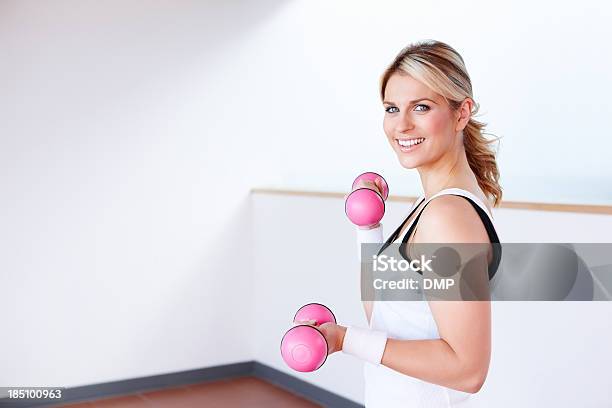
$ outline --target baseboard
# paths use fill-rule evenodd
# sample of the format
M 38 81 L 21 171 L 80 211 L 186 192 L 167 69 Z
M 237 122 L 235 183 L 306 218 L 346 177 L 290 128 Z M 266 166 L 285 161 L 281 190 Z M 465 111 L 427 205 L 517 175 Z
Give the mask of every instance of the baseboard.
M 204 368 L 125 380 L 117 381 L 67 388 L 63 389 L 61 402 L 57 400 L 17 400 L 6 398 L 0 399 L 0 407 L 55 407 L 66 404 L 116 396 L 126 395 L 195 383 L 247 376 L 254 376 L 271 383 L 310 400 L 325 407 L 342 408 L 356 408 L 364 406 L 350 400 L 264 364 L 254 361 L 245 362 Z
M 325 407 L 342 408 L 363 408 L 364 406 L 346 398 L 309 383 L 279 370 L 258 362 L 253 362 L 253 375 L 261 379 L 269 382 L 296 394 L 300 395 L 312 401 Z

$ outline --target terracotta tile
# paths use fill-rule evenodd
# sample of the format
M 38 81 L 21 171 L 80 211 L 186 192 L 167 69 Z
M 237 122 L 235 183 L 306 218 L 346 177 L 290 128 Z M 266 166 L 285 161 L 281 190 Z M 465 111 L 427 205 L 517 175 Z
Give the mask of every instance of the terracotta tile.
M 73 408 L 100 407 L 104 408 L 113 407 L 139 408 L 146 407 L 167 408 L 200 407 L 241 408 L 245 407 L 254 408 L 262 407 L 269 408 L 281 407 L 286 408 L 315 408 L 320 406 L 270 383 L 254 377 L 242 377 L 239 378 L 215 381 L 145 392 L 137 395 L 125 396 L 92 401 L 88 404 L 84 403 L 66 406 L 66 408 Z
M 176 388 L 171 388 L 162 390 L 146 392 L 141 394 L 142 398 L 146 400 L 150 405 L 152 407 L 174 407 L 178 408 L 185 407 L 192 407 L 203 406 L 201 402 L 201 397 L 186 387 L 178 387 Z
M 247 406 L 257 407 L 256 402 L 252 399 L 249 400 L 247 395 L 233 384 L 231 380 L 221 380 L 223 381 L 207 382 L 189 386 L 190 396 L 197 405 L 203 407 L 220 407 L 235 408 Z
M 293 394 L 267 382 L 254 377 L 244 377 L 221 383 L 203 383 L 189 386 L 190 389 L 202 396 L 202 401 L 214 401 L 215 398 L 222 398 L 225 403 L 232 407 L 269 407 L 275 405 L 286 407 L 317 407 L 319 406 L 303 398 Z
M 148 402 L 138 395 L 130 395 L 128 396 L 116 397 L 91 401 L 92 407 L 103 408 L 135 408 L 152 407 Z

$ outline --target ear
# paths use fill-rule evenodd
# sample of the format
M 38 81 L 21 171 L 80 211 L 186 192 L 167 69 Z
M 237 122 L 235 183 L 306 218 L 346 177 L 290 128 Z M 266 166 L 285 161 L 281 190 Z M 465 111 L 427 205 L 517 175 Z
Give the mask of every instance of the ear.
M 462 131 L 467 125 L 471 117 L 471 113 L 474 105 L 474 101 L 470 98 L 466 98 L 461 104 L 457 111 L 458 115 L 457 120 L 456 127 L 455 131 Z

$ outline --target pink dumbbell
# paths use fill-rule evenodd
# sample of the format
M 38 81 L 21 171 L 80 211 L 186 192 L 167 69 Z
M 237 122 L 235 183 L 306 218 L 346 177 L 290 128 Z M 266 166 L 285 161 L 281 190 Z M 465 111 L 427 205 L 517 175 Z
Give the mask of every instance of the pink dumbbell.
M 281 341 L 280 349 L 282 358 L 289 367 L 297 371 L 304 372 L 309 372 L 314 371 L 321 367 L 326 360 L 328 353 L 328 346 L 324 336 L 315 326 L 319 326 L 327 322 L 337 323 L 335 317 L 329 308 L 319 303 L 311 303 L 301 307 L 297 312 L 294 318 L 294 323 L 298 324 L 286 332 Z
M 371 172 L 367 172 L 358 176 L 353 183 L 352 187 L 352 191 L 348 196 L 345 203 L 345 212 L 348 218 L 355 224 L 359 226 L 367 226 L 376 224 L 382 219 L 385 211 L 385 201 L 388 197 L 389 189 L 385 179 L 377 173 Z M 362 179 L 374 182 L 378 176 L 382 179 L 383 188 L 382 197 L 377 191 L 367 188 L 361 188 L 355 189 L 356 184 Z

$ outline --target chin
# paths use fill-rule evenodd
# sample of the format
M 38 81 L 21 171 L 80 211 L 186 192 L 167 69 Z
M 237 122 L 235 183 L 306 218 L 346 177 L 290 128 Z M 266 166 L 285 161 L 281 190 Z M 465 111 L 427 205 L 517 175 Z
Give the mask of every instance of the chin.
M 400 165 L 403 167 L 407 169 L 412 169 L 416 168 L 421 165 L 420 161 L 415 160 L 411 158 L 401 157 L 402 156 L 398 157 Z

